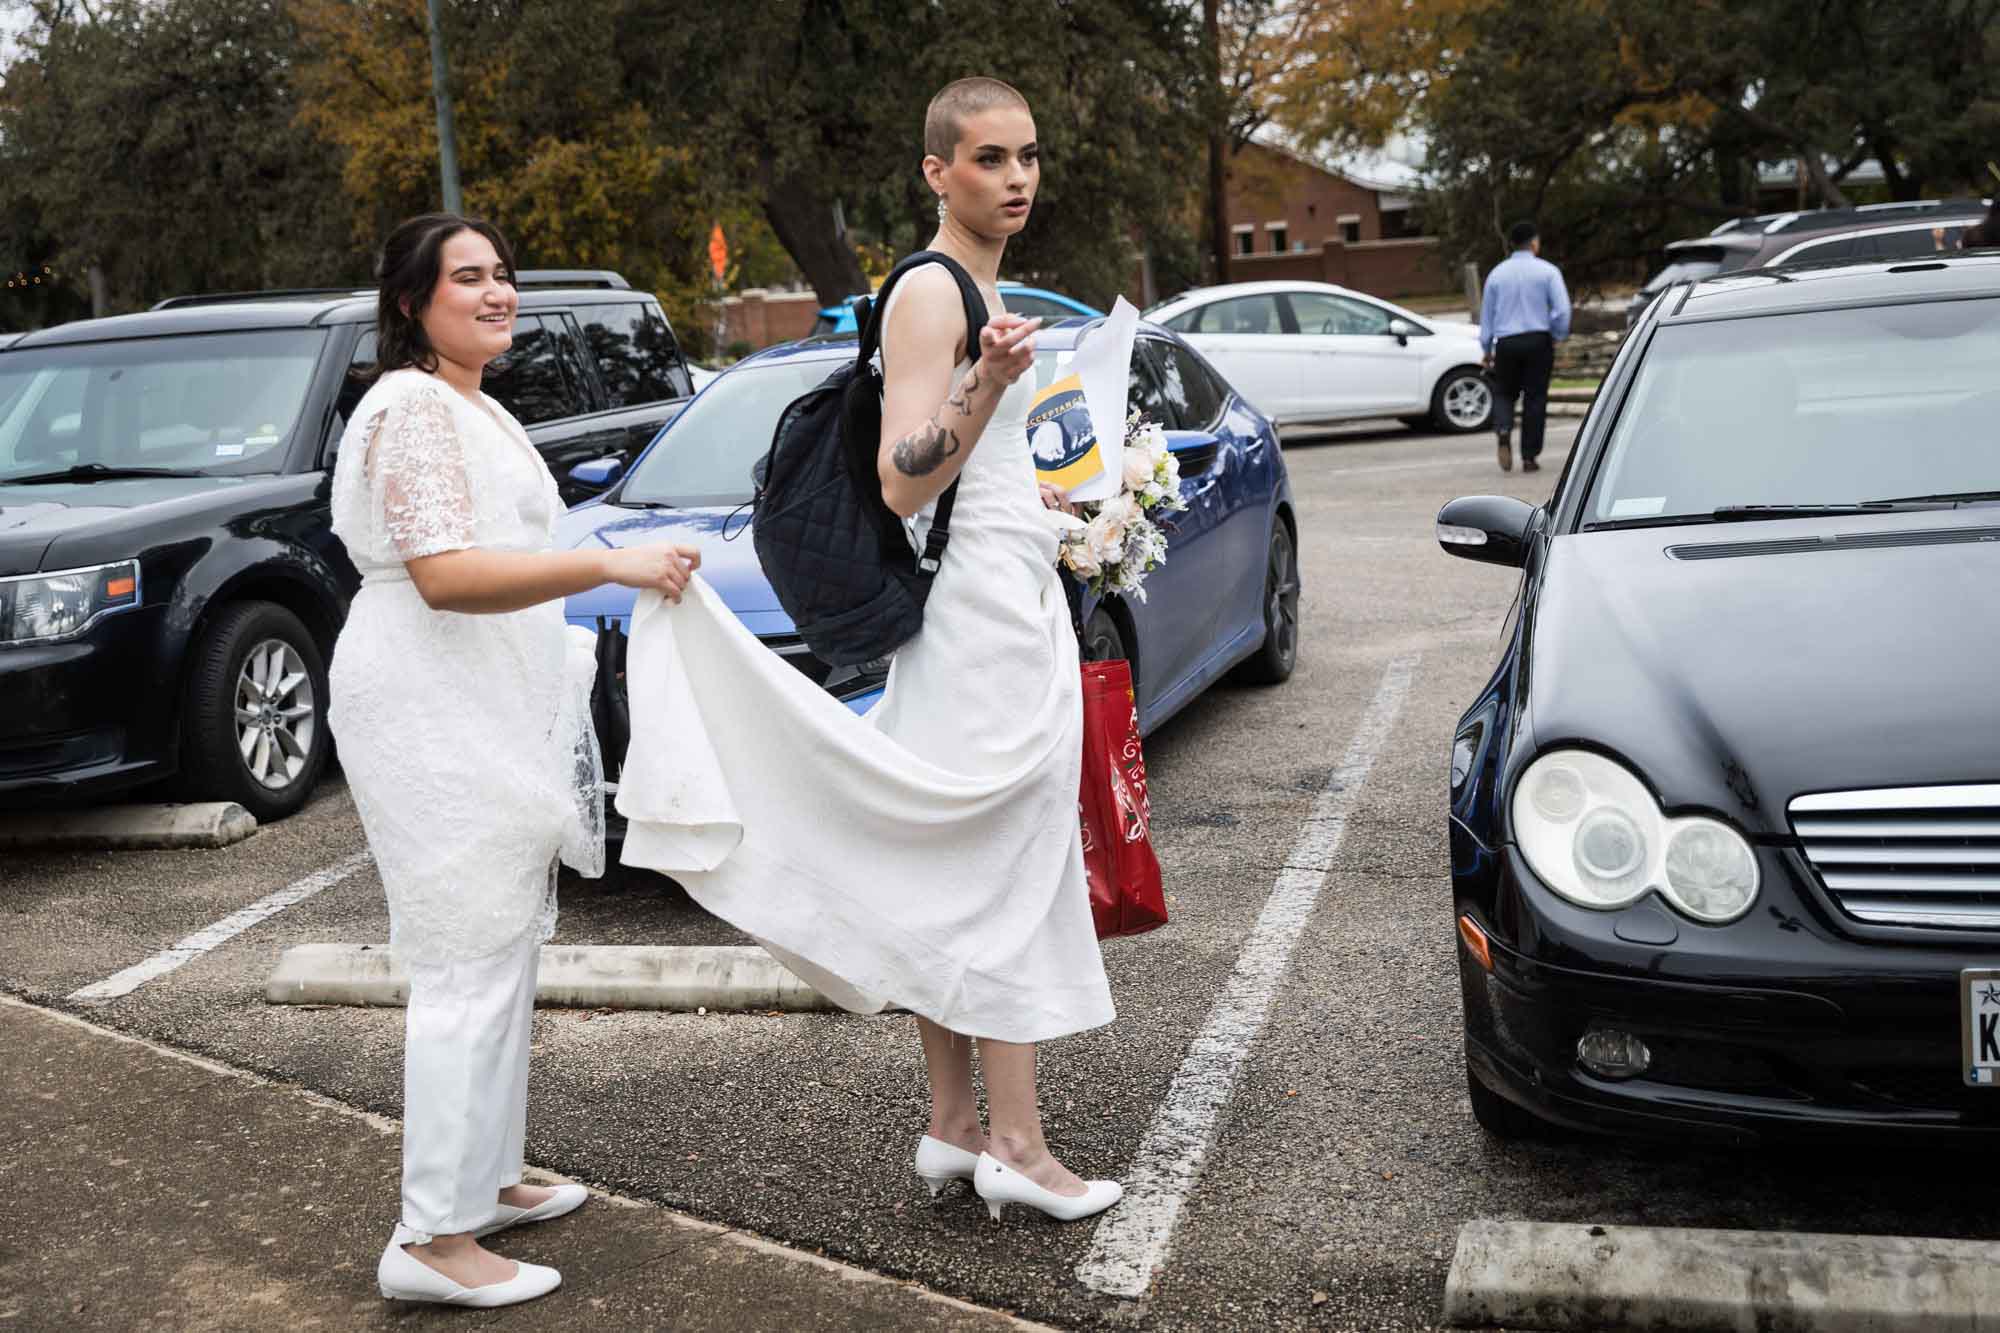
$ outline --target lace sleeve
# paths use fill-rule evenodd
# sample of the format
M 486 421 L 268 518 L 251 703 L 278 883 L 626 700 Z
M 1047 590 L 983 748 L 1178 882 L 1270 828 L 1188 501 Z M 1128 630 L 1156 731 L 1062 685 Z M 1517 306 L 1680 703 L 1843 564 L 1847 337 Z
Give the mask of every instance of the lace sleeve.
M 378 414 L 368 436 L 366 466 L 370 492 L 382 540 L 396 559 L 404 561 L 475 546 L 475 510 L 463 446 L 449 407 L 433 389 L 407 395 Z

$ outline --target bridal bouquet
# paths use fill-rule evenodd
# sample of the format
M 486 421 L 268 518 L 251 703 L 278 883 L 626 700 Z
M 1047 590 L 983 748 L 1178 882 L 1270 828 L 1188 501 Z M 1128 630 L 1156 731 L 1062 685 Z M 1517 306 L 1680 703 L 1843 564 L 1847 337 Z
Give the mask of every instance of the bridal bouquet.
M 1170 451 L 1162 428 L 1132 411 L 1125 422 L 1120 492 L 1103 500 L 1079 502 L 1079 515 L 1069 517 L 1061 549 L 1061 563 L 1096 594 L 1128 594 L 1145 601 L 1144 577 L 1167 559 L 1167 540 L 1153 516 L 1186 508 L 1180 493 L 1178 463 Z

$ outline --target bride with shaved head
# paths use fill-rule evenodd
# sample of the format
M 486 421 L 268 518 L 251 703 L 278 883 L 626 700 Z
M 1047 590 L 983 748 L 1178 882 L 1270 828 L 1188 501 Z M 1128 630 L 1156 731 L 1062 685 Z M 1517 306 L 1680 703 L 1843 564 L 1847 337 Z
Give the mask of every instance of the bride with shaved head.
M 858 1013 L 900 1008 L 914 1013 L 928 1074 L 930 1114 L 914 1153 L 914 1170 L 935 1195 L 954 1179 L 968 1180 L 996 1219 L 1012 1203 L 1067 1221 L 1103 1212 L 1122 1196 L 1116 1181 L 1080 1179 L 1050 1151 L 1037 1105 L 1037 1044 L 1108 1023 L 1115 1015 L 1089 908 L 1078 808 L 1083 724 L 1078 649 L 1057 567 L 1062 496 L 1038 485 L 1027 429 L 1038 322 L 1005 312 L 996 285 L 1008 240 L 1028 225 L 1043 170 L 1034 117 L 1019 91 L 991 77 L 952 82 L 929 103 L 921 172 L 937 200 L 938 229 L 928 245 L 971 275 L 988 309 L 984 327 L 970 332 L 960 285 L 943 263 L 927 262 L 902 276 L 882 313 L 883 406 L 878 465 L 882 494 L 920 551 L 939 497 L 956 481 L 949 539 L 916 636 L 896 652 L 882 703 L 859 719 L 754 640 L 697 576 L 680 606 L 646 600 L 635 618 L 629 675 L 634 733 L 618 801 L 630 822 L 623 860 L 671 873 L 704 907 L 744 929 L 830 998 Z M 983 1125 L 973 1079 L 975 1044 L 989 1118 Z

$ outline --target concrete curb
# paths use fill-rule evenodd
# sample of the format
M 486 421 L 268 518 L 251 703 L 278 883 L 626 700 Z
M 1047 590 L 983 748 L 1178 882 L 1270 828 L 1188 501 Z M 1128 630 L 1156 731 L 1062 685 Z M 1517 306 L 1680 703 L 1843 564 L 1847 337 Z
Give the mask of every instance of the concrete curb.
M 1559 388 L 1549 390 L 1549 402 L 1553 405 L 1558 403 L 1588 405 L 1595 397 L 1598 391 L 1596 388 L 1581 389 L 1571 388 Z
M 1994 1328 L 2000 1317 L 2000 1244 L 1958 1240 L 1800 1233 L 1599 1226 L 1475 1220 L 1463 1226 L 1445 1292 L 1444 1323 L 1458 1327 L 1499 1326 L 1545 1330 L 1727 1330 L 1745 1333 L 1963 1333 Z
M 137 804 L 86 809 L 18 812 L 0 816 L 0 850 L 120 850 L 218 848 L 242 841 L 256 831 L 259 822 L 239 804 L 222 802 L 181 804 Z
M 542 946 L 535 999 L 539 1006 L 684 1011 L 709 1010 L 831 1010 L 837 1007 L 756 946 Z M 269 1003 L 401 1006 L 408 1001 L 408 979 L 385 947 L 339 943 L 297 945 L 282 954 L 264 992 Z

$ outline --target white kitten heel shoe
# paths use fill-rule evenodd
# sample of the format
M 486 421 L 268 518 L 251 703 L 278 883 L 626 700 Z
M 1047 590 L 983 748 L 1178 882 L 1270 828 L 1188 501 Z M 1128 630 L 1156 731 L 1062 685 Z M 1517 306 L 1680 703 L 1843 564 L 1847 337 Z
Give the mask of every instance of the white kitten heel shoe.
M 1090 1181 L 1084 1194 L 1077 1196 L 1060 1195 L 1039 1185 L 1026 1175 L 1007 1166 L 990 1154 L 980 1153 L 974 1180 L 975 1191 L 987 1204 L 990 1216 L 1001 1221 L 1005 1205 L 1017 1203 L 1032 1207 L 1052 1218 L 1062 1221 L 1078 1220 L 1103 1212 L 1117 1203 L 1122 1197 L 1122 1185 L 1115 1181 L 1103 1180 Z
M 399 1227 L 378 1262 L 378 1285 L 381 1295 L 387 1299 L 475 1308 L 493 1308 L 525 1302 L 554 1291 L 562 1282 L 558 1270 L 517 1260 L 515 1276 L 508 1281 L 467 1288 L 411 1255 L 403 1247 L 410 1235 Z
M 920 1140 L 915 1159 L 915 1171 L 923 1179 L 934 1199 L 950 1181 L 955 1179 L 974 1180 L 981 1155 L 957 1147 L 926 1134 Z
M 553 1220 L 576 1210 L 588 1199 L 588 1192 L 582 1185 L 567 1184 L 554 1187 L 552 1196 L 532 1208 L 517 1208 L 497 1203 L 495 1217 L 485 1225 L 474 1230 L 474 1238 L 482 1238 L 511 1227 Z

